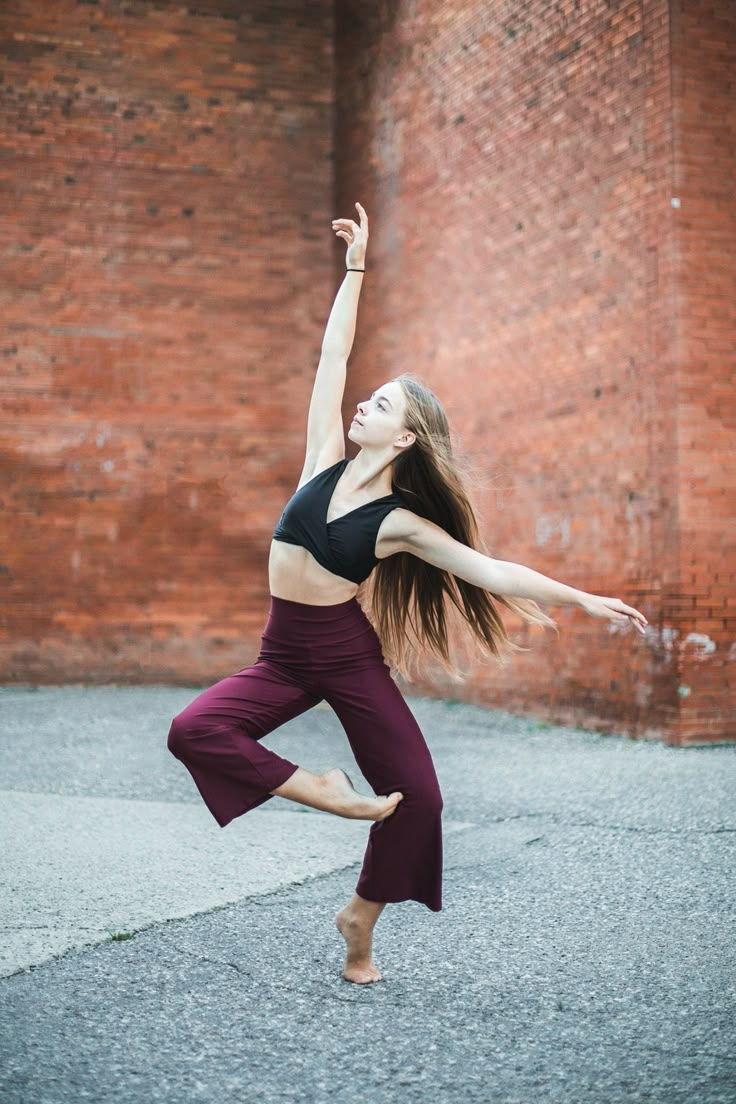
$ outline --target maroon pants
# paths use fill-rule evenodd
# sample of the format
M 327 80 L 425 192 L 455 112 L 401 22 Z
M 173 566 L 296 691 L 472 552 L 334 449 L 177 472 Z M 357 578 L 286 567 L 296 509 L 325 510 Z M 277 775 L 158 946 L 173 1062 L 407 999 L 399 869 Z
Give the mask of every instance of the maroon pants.
M 267 800 L 299 767 L 260 743 L 269 732 L 326 699 L 344 727 L 358 766 L 377 796 L 400 790 L 404 796 L 391 816 L 372 823 L 356 892 L 365 899 L 380 902 L 419 901 L 435 912 L 441 909 L 443 802 L 432 758 L 418 724 L 390 675 L 375 631 L 355 599 L 332 606 L 313 606 L 273 597 L 256 662 L 208 688 L 173 719 L 166 746 L 189 771 L 207 807 L 221 827 Z

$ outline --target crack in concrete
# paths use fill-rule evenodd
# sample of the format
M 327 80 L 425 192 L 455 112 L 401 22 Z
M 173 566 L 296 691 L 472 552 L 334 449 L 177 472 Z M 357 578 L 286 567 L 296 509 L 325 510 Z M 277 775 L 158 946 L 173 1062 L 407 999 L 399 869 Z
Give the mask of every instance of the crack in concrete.
M 483 817 L 477 826 L 482 826 L 488 823 L 504 823 L 516 820 L 547 818 L 555 825 L 566 827 L 581 827 L 636 832 L 644 834 L 683 835 L 702 835 L 731 834 L 736 833 L 736 827 L 725 826 L 714 828 L 671 828 L 651 826 L 643 826 L 572 820 L 561 817 L 553 812 L 537 812 L 516 814 L 502 817 Z
M 109 928 L 103 925 L 93 926 L 82 926 L 75 924 L 68 924 L 54 925 L 50 924 L 38 925 L 14 925 L 2 924 L 2 931 L 28 931 L 32 930 L 53 931 L 59 930 L 64 931 L 72 927 L 76 931 L 89 931 L 96 932 L 118 930 L 129 930 L 127 929 L 115 929 Z
M 710 835 L 736 832 L 734 828 L 699 829 L 693 828 L 663 828 L 612 824 L 595 822 L 560 821 L 564 826 L 594 828 L 600 828 L 609 830 L 634 832 L 649 835 L 655 834 L 676 836 L 685 835 Z
M 188 950 L 177 947 L 175 949 L 178 954 L 187 956 L 198 962 L 205 962 L 216 965 L 229 967 L 234 969 L 242 975 L 250 977 L 251 975 L 249 971 L 240 967 L 238 964 L 227 961 L 213 959 Z

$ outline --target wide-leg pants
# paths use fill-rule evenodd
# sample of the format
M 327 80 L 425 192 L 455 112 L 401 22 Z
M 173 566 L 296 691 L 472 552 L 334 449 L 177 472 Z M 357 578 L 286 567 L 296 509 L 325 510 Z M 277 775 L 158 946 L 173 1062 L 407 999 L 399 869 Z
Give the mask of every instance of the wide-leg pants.
M 274 796 L 271 791 L 283 784 L 299 767 L 262 744 L 267 733 L 326 699 L 343 725 L 359 769 L 378 796 L 401 790 L 404 796 L 392 815 L 371 825 L 361 871 L 355 890 L 363 898 L 378 902 L 419 901 L 435 912 L 442 908 L 442 798 L 433 762 L 419 725 L 390 675 L 375 631 L 356 599 L 330 606 L 315 606 L 273 597 L 256 662 L 207 688 L 173 719 L 167 739 L 168 750 L 186 766 L 210 812 L 221 827 Z

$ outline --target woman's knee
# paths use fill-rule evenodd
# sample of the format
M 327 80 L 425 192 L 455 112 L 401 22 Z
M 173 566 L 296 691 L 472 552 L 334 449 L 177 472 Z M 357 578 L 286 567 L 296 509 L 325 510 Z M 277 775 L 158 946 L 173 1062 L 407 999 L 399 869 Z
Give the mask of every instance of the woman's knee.
M 174 717 L 171 723 L 167 739 L 167 747 L 170 752 L 178 757 L 185 748 L 193 732 L 194 727 L 193 719 L 184 712 L 182 712 Z
M 430 817 L 440 815 L 444 806 L 443 798 L 438 784 L 429 783 L 420 786 L 408 787 L 405 794 L 409 799 L 409 804 L 416 813 Z
M 443 798 L 438 785 L 427 796 L 427 807 L 432 813 L 438 815 L 442 813 L 444 806 Z

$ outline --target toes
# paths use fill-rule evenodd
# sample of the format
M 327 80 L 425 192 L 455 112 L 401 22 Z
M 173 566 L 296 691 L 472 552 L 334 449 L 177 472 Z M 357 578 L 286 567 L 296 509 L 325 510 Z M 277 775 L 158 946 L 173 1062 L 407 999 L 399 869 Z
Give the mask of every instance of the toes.
M 343 973 L 342 976 L 343 980 L 357 984 L 369 984 L 383 980 L 381 975 L 376 976 L 372 975 L 352 977 Z

